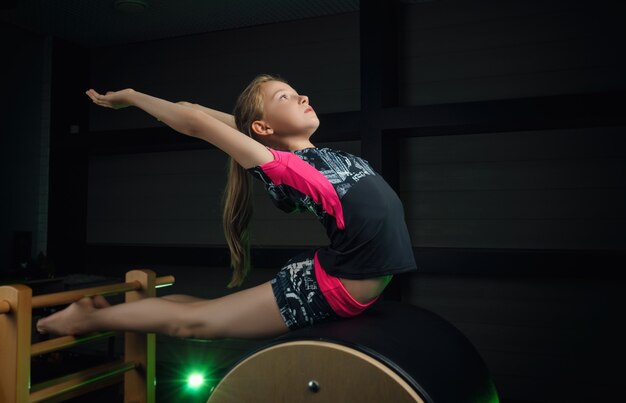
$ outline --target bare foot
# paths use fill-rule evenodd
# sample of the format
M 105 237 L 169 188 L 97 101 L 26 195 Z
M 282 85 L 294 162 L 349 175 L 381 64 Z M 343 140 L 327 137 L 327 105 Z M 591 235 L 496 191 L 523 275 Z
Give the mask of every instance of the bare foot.
M 73 335 L 90 332 L 84 329 L 85 318 L 92 312 L 99 308 L 102 301 L 98 300 L 97 304 L 89 297 L 85 297 L 73 303 L 63 310 L 55 313 L 38 321 L 36 327 L 38 331 L 43 334 L 48 333 L 58 335 Z M 107 305 L 109 304 L 102 298 Z
M 98 295 L 91 297 L 94 307 L 98 308 L 98 309 L 107 307 L 111 306 L 109 302 L 102 296 L 101 295 Z

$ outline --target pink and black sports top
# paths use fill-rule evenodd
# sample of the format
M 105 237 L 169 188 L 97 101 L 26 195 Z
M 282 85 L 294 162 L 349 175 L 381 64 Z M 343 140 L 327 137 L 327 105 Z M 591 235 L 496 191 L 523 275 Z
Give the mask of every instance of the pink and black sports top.
M 362 279 L 417 270 L 401 201 L 395 192 L 379 174 L 375 172 L 366 160 L 345 152 L 328 148 L 307 148 L 291 152 L 269 149 L 274 156 L 274 160 L 247 170 L 255 177 L 261 180 L 275 205 L 287 212 L 309 211 L 316 215 L 325 228 L 330 241 L 330 245 L 318 249 L 317 254 L 321 266 L 332 276 L 354 279 Z

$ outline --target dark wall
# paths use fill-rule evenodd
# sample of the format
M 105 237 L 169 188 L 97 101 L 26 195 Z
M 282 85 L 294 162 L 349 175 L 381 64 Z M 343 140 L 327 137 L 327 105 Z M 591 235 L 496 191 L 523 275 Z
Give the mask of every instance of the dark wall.
M 412 137 L 400 140 L 396 158 L 401 174 L 398 182 L 415 248 L 460 248 L 590 250 L 626 249 L 623 231 L 625 209 L 623 125 L 608 127 L 601 120 L 585 127 L 545 127 L 543 121 L 525 130 L 511 128 L 479 132 L 457 131 L 457 135 L 423 136 L 419 129 L 406 130 Z M 609 8 L 599 7 L 590 10 L 568 2 L 495 4 L 487 1 L 469 5 L 463 2 L 424 2 L 402 8 L 397 35 L 399 46 L 399 106 L 426 106 L 464 103 L 469 107 L 453 109 L 436 124 L 457 121 L 462 113 L 480 114 L 469 110 L 470 103 L 624 90 L 626 83 L 622 71 L 624 56 L 616 36 L 616 22 Z M 173 101 L 186 100 L 230 111 L 237 93 L 258 72 L 281 73 L 301 92 L 307 94 L 319 113 L 341 113 L 359 109 L 360 95 L 359 18 L 351 14 L 95 50 L 93 54 L 92 84 L 103 91 L 130 86 Z M 87 236 L 90 243 L 193 244 L 224 245 L 219 224 L 219 198 L 224 179 L 225 160 L 217 150 L 187 152 L 100 156 L 93 159 Z M 262 194 L 258 197 L 259 211 L 253 225 L 258 246 L 318 244 L 324 236 L 310 219 L 275 213 Z M 91 107 L 91 131 L 118 130 L 160 126 L 151 116 L 137 110 L 114 111 Z M 190 194 L 185 210 L 175 199 L 182 194 Z M 485 121 L 484 126 L 503 117 L 486 115 L 475 119 Z M 262 232 L 271 221 L 283 231 Z M 545 115 L 528 119 L 552 119 L 548 110 Z M 358 153 L 361 147 L 356 141 L 352 147 Z M 124 203 L 111 202 L 113 196 Z
M 624 122 L 596 120 L 573 127 L 566 118 L 554 123 L 551 111 L 533 111 L 534 100 L 522 103 L 534 116 L 520 128 L 497 130 L 509 116 L 475 115 L 485 130 L 447 134 L 427 126 L 429 106 L 436 105 L 443 128 L 482 108 L 483 102 L 562 96 L 571 104 L 592 94 L 622 93 L 626 88 L 620 15 L 604 1 L 585 6 L 570 2 L 432 1 L 405 5 L 398 28 L 399 106 L 410 107 L 419 128 L 408 128 L 397 153 L 400 174 L 398 184 L 418 262 L 422 261 L 421 251 L 437 251 L 438 263 L 421 266 L 422 272 L 403 278 L 403 300 L 433 310 L 462 330 L 480 351 L 505 402 L 590 401 L 608 399 L 619 385 L 612 353 L 621 346 L 611 330 L 618 319 L 618 267 L 607 264 L 602 252 L 624 253 L 626 242 L 623 230 L 626 218 Z M 359 14 L 337 16 L 138 44 L 91 50 L 91 86 L 102 91 L 131 87 L 173 101 L 186 100 L 229 111 L 239 90 L 258 72 L 279 73 L 309 97 L 319 113 L 338 114 L 360 110 Z M 155 153 L 145 138 L 133 151 L 126 140 L 117 153 L 114 146 L 90 154 L 86 201 L 84 242 L 96 247 L 117 244 L 136 251 L 139 246 L 206 248 L 224 246 L 219 219 L 219 193 L 223 185 L 225 158 L 219 151 L 200 147 L 161 147 Z M 178 285 L 165 292 L 188 293 L 210 297 L 224 296 L 228 271 L 196 259 L 192 267 L 146 259 L 117 260 L 96 253 L 95 258 L 107 258 L 111 261 L 91 260 L 84 270 L 111 275 L 136 265 L 149 264 L 161 274 L 176 273 Z M 257 192 L 258 213 L 254 221 L 255 243 L 261 247 L 308 247 L 324 242 L 324 235 L 311 217 L 285 215 L 273 209 L 261 192 Z M 90 106 L 89 127 L 95 138 L 157 127 L 161 124 L 138 110 L 111 111 Z M 552 254 L 568 254 L 571 263 L 580 251 L 586 253 L 588 264 L 574 272 Z M 359 154 L 359 140 L 324 143 Z M 269 279 L 276 267 L 255 272 L 249 285 Z M 27 201 L 15 210 L 32 218 L 37 207 Z M 527 250 L 539 254 L 525 266 L 514 260 Z M 17 172 L 6 183 L 14 190 L 20 164 L 13 162 L 4 172 Z M 464 258 L 448 259 L 461 251 L 474 255 L 471 265 Z M 5 161 L 18 159 L 4 150 Z M 225 343 L 215 349 L 238 349 Z M 13 73 L 27 80 L 25 70 Z M 510 107 L 511 119 L 521 119 Z M 83 157 L 90 149 L 77 150 Z
M 2 54 L 2 73 L 0 77 L 0 106 L 2 125 L 0 137 L 0 184 L 2 191 L 0 210 L 0 273 L 16 270 L 14 239 L 16 231 L 30 233 L 31 245 L 31 256 L 35 256 L 40 252 L 45 252 L 46 235 L 47 193 L 47 130 L 49 122 L 49 112 L 47 108 L 49 104 L 49 84 L 46 72 L 46 43 L 44 37 L 22 30 L 10 25 L 0 24 L 0 47 Z
M 607 260 L 570 271 L 566 263 L 550 257 L 550 253 L 622 251 L 626 248 L 624 233 L 626 211 L 624 123 L 613 125 L 601 119 L 580 128 L 572 124 L 579 116 L 559 111 L 566 118 L 559 124 L 546 125 L 553 117 L 549 111 L 529 117 L 535 126 L 511 109 L 511 119 L 522 120 L 521 129 L 506 125 L 506 116 L 481 115 L 480 106 L 470 110 L 470 103 L 624 91 L 623 50 L 617 38 L 615 15 L 601 5 L 591 10 L 569 2 L 482 2 L 424 2 L 405 7 L 399 28 L 400 106 L 414 106 L 414 114 L 429 113 L 418 106 L 442 105 L 437 123 L 445 128 L 472 112 L 485 128 L 484 132 L 456 130 L 455 135 L 423 135 L 438 132 L 424 124 L 399 141 L 397 157 L 400 175 L 398 183 L 418 263 L 424 261 L 420 251 L 437 251 L 440 260 L 421 266 L 422 272 L 403 278 L 403 300 L 431 309 L 459 327 L 475 344 L 490 367 L 504 401 L 524 402 L 573 401 L 611 395 L 617 384 L 607 352 L 619 344 L 609 331 L 618 296 Z M 359 109 L 358 15 L 345 16 L 260 27 L 149 44 L 103 49 L 93 52 L 93 82 L 103 90 L 133 86 L 173 100 L 184 99 L 229 111 L 237 93 L 257 71 L 281 72 L 323 112 L 339 113 Z M 88 242 L 95 244 L 223 245 L 219 219 L 219 190 L 223 184 L 225 158 L 216 150 L 96 156 L 90 162 Z M 276 213 L 262 193 L 257 191 L 254 238 L 258 247 L 309 247 L 323 242 L 324 236 L 311 218 Z M 138 112 L 92 109 L 92 130 L 116 130 L 158 126 L 156 121 Z M 178 288 L 210 296 L 223 295 L 224 269 L 198 269 L 206 285 L 184 284 L 189 271 L 172 267 L 181 273 Z M 515 261 L 515 251 L 539 253 L 525 266 Z M 360 141 L 329 145 L 359 153 Z M 585 385 L 585 391 L 567 388 L 572 379 Z M 114 61 L 132 59 L 132 69 L 125 69 Z M 480 257 L 450 259 L 458 251 Z M 260 273 L 253 281 L 268 280 L 271 269 Z M 463 103 L 468 107 L 449 107 L 447 116 L 445 105 Z M 285 38 L 281 33 L 286 30 L 300 34 Z M 266 44 L 259 59 L 258 43 Z M 523 106 L 532 112 L 533 100 Z M 589 369 L 603 367 L 602 375 Z
M 459 258 L 446 272 L 467 274 L 420 273 L 404 278 L 403 299 L 435 311 L 459 327 L 480 350 L 505 401 L 560 401 L 591 398 L 590 392 L 568 390 L 572 378 L 607 397 L 617 384 L 605 352 L 618 344 L 609 331 L 617 295 L 610 279 L 596 278 L 595 269 L 606 273 L 607 267 L 590 267 L 582 277 L 569 275 L 567 266 L 547 265 L 539 258 L 512 276 L 505 255 L 513 250 L 574 251 L 623 250 L 626 244 L 623 234 L 625 207 L 623 125 L 609 127 L 601 120 L 587 127 L 545 127 L 543 122 L 522 130 L 471 132 L 447 136 L 415 136 L 401 140 L 397 156 L 400 168 L 399 186 L 419 263 L 421 249 L 436 248 L 442 258 L 459 250 L 484 251 L 482 257 L 499 256 L 500 267 L 490 265 L 491 276 L 480 275 L 480 258 L 469 263 Z M 592 10 L 569 3 L 422 2 L 406 8 L 399 31 L 400 105 L 413 106 L 623 91 L 626 85 L 622 72 L 623 60 L 611 11 L 600 6 Z M 258 71 L 277 70 L 327 112 L 345 112 L 357 108 L 361 91 L 350 82 L 360 73 L 356 15 L 331 18 L 321 36 L 313 28 L 319 21 L 286 24 L 196 37 L 189 42 L 180 41 L 155 44 L 112 49 L 94 54 L 94 65 L 103 65 L 101 72 L 94 70 L 94 81 L 112 86 L 141 85 L 173 100 L 186 99 L 228 110 L 237 91 Z M 220 243 L 219 212 L 215 191 L 223 180 L 219 151 L 202 151 L 98 157 L 92 160 L 91 207 L 88 235 L 90 242 L 113 242 L 121 237 L 128 242 L 187 245 L 196 242 L 211 244 Z M 255 219 L 255 239 L 260 246 L 317 245 L 323 237 L 305 217 L 286 216 L 273 211 L 261 194 L 257 202 L 259 214 Z M 94 109 L 91 123 L 100 130 L 155 126 L 156 122 L 138 114 L 115 115 Z M 206 287 L 187 289 L 207 295 L 221 295 L 222 270 L 198 270 L 206 279 Z M 258 60 L 256 46 L 244 40 L 247 34 L 269 45 L 265 53 L 271 61 L 248 65 L 247 60 Z M 128 57 L 133 57 L 135 71 L 108 72 L 116 67 L 105 62 Z M 103 203 L 98 194 L 116 194 L 115 189 L 128 189 L 123 204 Z M 187 209 L 171 209 L 176 195 L 185 192 Z M 303 35 L 285 40 L 279 32 L 300 28 Z M 459 119 L 463 108 L 450 109 L 449 123 Z M 484 115 L 483 122 L 499 120 L 504 117 Z M 154 201 L 148 210 L 138 208 L 149 199 Z M 189 230 L 171 233 L 173 224 Z M 601 376 L 589 368 L 606 367 Z M 143 196 L 133 196 L 133 189 L 142 189 Z M 281 231 L 262 231 L 266 225 Z M 186 49 L 203 49 L 201 55 Z M 181 172 L 193 166 L 198 172 Z M 297 56 L 282 59 L 283 53 Z

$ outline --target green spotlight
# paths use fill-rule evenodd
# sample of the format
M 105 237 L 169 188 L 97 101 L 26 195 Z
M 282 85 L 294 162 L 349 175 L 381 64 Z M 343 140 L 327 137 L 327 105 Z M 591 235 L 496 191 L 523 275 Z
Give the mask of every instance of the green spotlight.
M 204 385 L 205 381 L 204 377 L 202 374 L 198 373 L 192 373 L 187 379 L 187 384 L 190 389 L 197 389 Z

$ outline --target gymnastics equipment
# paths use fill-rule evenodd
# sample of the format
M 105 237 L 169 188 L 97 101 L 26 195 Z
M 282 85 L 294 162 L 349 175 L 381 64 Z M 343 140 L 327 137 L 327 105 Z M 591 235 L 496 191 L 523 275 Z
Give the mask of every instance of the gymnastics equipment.
M 32 309 L 68 304 L 86 296 L 109 295 L 125 293 L 125 301 L 130 302 L 144 298 L 156 296 L 156 288 L 171 285 L 175 280 L 173 276 L 156 277 L 152 270 L 133 270 L 126 273 L 125 283 L 114 284 L 37 296 L 33 297 L 31 288 L 21 284 L 0 287 L 0 380 L 0 403 L 58 401 L 67 399 L 124 381 L 124 402 L 155 402 L 155 334 L 125 332 L 124 356 L 122 360 L 93 367 L 68 375 L 30 386 L 30 371 L 31 357 L 56 351 L 92 341 L 114 336 L 115 332 L 102 332 L 80 337 L 66 336 L 31 344 Z
M 495 386 L 484 362 L 469 340 L 451 324 L 432 312 L 408 304 L 389 301 L 378 301 L 362 314 L 354 318 L 323 323 L 289 332 L 247 355 L 234 364 L 212 391 L 207 403 L 248 402 L 339 402 L 495 403 L 499 401 Z

